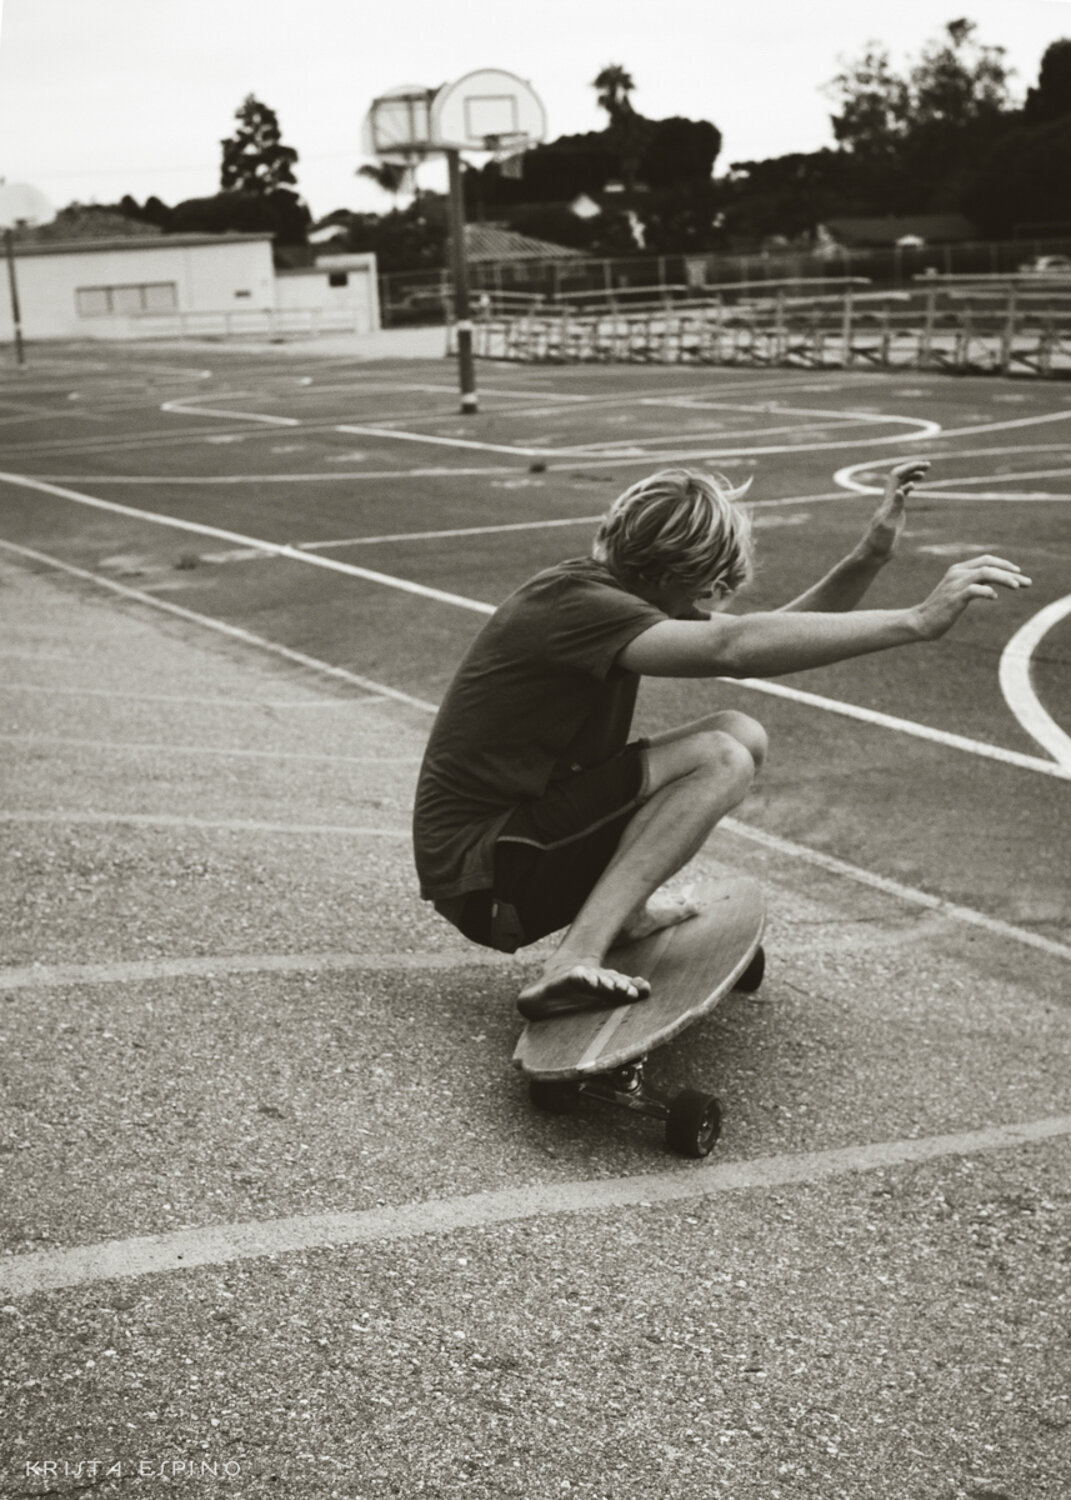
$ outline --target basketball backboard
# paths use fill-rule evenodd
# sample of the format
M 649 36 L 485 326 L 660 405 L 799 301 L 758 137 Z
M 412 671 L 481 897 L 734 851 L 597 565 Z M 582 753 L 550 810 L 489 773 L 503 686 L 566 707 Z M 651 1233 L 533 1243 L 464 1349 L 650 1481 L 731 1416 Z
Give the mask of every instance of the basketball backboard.
M 441 149 L 455 149 L 498 153 L 523 150 L 542 141 L 546 131 L 546 116 L 542 102 L 528 83 L 512 73 L 497 68 L 472 71 L 453 83 L 445 85 L 435 94 L 430 110 L 430 133 Z
M 30 183 L 7 183 L 0 178 L 0 229 L 6 230 L 21 227 L 32 227 L 50 223 L 55 217 L 55 210 L 46 195 Z
M 431 103 L 436 91 L 421 85 L 410 84 L 396 87 L 374 100 L 364 121 L 362 132 L 362 146 L 364 153 L 384 161 L 410 164 L 418 157 L 440 149 L 431 139 Z

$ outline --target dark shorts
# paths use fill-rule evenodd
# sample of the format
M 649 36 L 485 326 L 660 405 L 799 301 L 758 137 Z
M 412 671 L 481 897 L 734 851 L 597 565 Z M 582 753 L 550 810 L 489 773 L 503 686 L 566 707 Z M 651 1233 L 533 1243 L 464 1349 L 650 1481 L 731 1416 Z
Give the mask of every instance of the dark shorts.
M 623 832 L 646 797 L 645 741 L 636 741 L 608 762 L 551 783 L 541 799 L 514 810 L 495 843 L 493 888 L 436 905 L 469 939 L 509 953 L 571 923 L 613 856 Z

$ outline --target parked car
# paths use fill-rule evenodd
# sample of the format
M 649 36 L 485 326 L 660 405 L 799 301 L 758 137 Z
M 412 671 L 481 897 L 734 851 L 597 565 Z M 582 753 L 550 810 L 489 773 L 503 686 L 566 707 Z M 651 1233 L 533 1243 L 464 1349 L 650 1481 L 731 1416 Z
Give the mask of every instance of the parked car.
M 1018 268 L 1021 272 L 1065 276 L 1071 277 L 1071 257 L 1059 254 L 1037 256 L 1031 261 L 1021 264 Z

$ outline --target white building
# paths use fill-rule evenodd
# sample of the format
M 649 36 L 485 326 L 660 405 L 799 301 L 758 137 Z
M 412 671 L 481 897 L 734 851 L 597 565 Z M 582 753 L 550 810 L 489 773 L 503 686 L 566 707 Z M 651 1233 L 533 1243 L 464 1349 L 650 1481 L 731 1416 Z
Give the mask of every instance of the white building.
M 23 334 L 28 339 L 124 339 L 148 337 L 253 335 L 336 331 L 373 332 L 380 327 L 374 255 L 331 256 L 305 271 L 275 273 L 269 233 L 233 234 L 186 234 L 14 245 L 14 260 Z M 0 342 L 14 337 L 11 300 L 5 287 L 0 292 Z

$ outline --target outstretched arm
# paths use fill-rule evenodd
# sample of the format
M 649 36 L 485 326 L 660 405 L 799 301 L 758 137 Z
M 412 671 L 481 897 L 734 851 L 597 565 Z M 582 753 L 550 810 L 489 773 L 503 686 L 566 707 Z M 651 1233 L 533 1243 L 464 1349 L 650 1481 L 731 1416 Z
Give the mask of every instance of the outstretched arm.
M 624 648 L 617 660 L 625 668 L 646 675 L 690 677 L 774 677 L 905 644 L 935 639 L 944 634 L 974 599 L 996 600 L 998 587 L 1018 590 L 1031 582 L 1012 561 L 987 555 L 954 564 L 928 598 L 910 608 L 859 611 L 787 613 L 783 611 L 736 616 L 716 615 L 705 621 L 667 620 L 650 627 Z
M 925 475 L 930 466 L 928 459 L 918 459 L 896 465 L 886 480 L 882 499 L 870 522 L 866 532 L 856 547 L 823 578 L 796 599 L 781 607 L 780 611 L 839 612 L 852 610 L 861 600 L 880 571 L 893 556 L 905 523 L 905 502 L 914 487 Z

